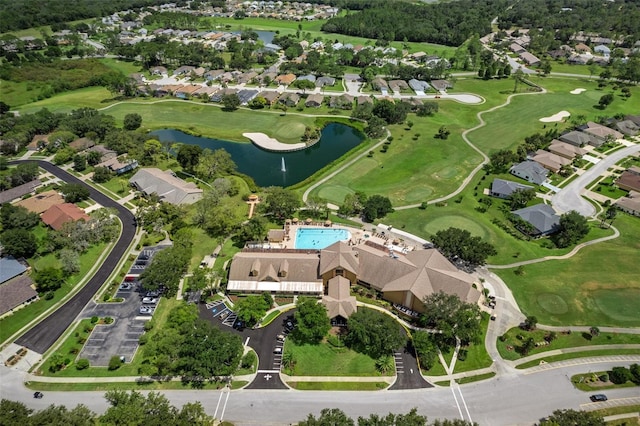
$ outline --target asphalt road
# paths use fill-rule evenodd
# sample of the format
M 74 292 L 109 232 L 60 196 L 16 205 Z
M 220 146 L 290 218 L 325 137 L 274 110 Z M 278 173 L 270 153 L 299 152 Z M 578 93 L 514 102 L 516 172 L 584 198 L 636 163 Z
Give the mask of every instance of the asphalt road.
M 582 190 L 591 182 L 603 173 L 610 167 L 625 157 L 640 151 L 640 145 L 634 145 L 619 150 L 609 155 L 593 166 L 580 176 L 571 182 L 551 198 L 553 208 L 561 214 L 574 210 L 586 217 L 594 216 L 596 213 L 594 206 L 580 195 Z
M 50 163 L 43 161 L 36 161 L 40 167 L 68 183 L 80 184 L 86 187 L 89 191 L 92 199 L 103 206 L 115 209 L 122 223 L 122 233 L 103 263 L 84 287 L 74 296 L 62 306 L 16 340 L 17 344 L 24 346 L 38 353 L 42 354 L 51 347 L 70 325 L 108 278 L 128 248 L 136 233 L 135 217 L 130 211 L 110 198 L 63 170 Z M 29 160 L 11 162 L 11 164 L 22 162 L 31 162 Z
M 224 418 L 238 426 L 247 425 L 286 425 L 302 420 L 310 413 L 318 414 L 322 408 L 340 408 L 351 417 L 366 416 L 370 414 L 405 413 L 415 407 L 431 420 L 441 418 L 473 420 L 481 425 L 530 425 L 557 409 L 567 408 L 588 410 L 604 406 L 590 403 L 589 398 L 590 393 L 576 390 L 568 380 L 572 375 L 585 372 L 610 370 L 614 366 L 627 365 L 632 362 L 604 362 L 585 365 L 578 365 L 531 374 L 513 372 L 499 378 L 461 386 L 457 389 L 446 387 L 401 391 L 351 392 L 296 391 L 288 390 L 241 390 L 231 392 L 224 404 Z M 70 408 L 81 403 L 97 413 L 103 413 L 108 406 L 102 392 L 73 392 L 72 398 L 68 392 L 44 391 L 44 399 L 33 399 L 33 392 L 22 385 L 26 373 L 0 366 L 0 394 L 21 402 L 34 409 L 43 409 L 51 404 L 64 405 Z M 200 401 L 208 413 L 214 415 L 222 391 L 185 390 L 162 392 L 173 405 L 181 406 L 188 402 Z M 608 397 L 607 406 L 640 403 L 637 387 L 603 391 Z

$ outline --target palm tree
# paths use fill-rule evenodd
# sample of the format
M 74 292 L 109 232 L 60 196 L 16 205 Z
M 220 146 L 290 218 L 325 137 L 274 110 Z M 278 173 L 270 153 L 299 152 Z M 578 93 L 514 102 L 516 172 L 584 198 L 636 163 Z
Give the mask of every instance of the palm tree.
M 290 351 L 286 351 L 283 353 L 282 360 L 282 366 L 285 370 L 289 370 L 291 373 L 295 367 L 296 361 L 294 356 L 292 352 Z
M 389 355 L 384 355 L 382 356 L 376 360 L 376 368 L 380 373 L 384 374 L 388 372 L 389 372 L 395 368 L 395 363 L 393 358 Z

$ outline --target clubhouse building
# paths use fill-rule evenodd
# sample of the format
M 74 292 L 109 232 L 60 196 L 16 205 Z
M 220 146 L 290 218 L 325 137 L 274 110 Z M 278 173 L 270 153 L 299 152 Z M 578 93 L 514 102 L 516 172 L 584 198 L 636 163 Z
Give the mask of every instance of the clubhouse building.
M 246 248 L 235 255 L 231 264 L 227 291 L 236 294 L 262 293 L 304 295 L 321 297 L 331 319 L 346 320 L 356 309 L 355 297 L 350 294 L 350 287 L 357 284 L 376 290 L 384 299 L 405 312 L 419 313 L 425 311 L 422 301 L 426 296 L 440 291 L 457 295 L 463 302 L 478 303 L 481 297 L 480 285 L 475 286 L 472 276 L 458 269 L 434 248 L 398 252 L 368 240 L 361 245 L 340 241 L 320 250 Z

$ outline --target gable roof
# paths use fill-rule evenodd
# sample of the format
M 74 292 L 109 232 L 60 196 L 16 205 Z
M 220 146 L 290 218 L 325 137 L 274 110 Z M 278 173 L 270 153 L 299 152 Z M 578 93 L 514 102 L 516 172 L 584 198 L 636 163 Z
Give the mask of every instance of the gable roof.
M 320 275 L 337 268 L 341 268 L 358 275 L 359 263 L 354 251 L 345 242 L 340 241 L 333 244 L 321 251 L 320 264 L 319 271 Z
M 37 298 L 39 294 L 32 288 L 33 282 L 29 276 L 25 275 L 13 279 L 0 285 L 0 315 L 4 314 L 24 303 Z
M 640 127 L 637 125 L 631 120 L 624 120 L 617 122 L 615 125 L 618 130 L 623 133 L 627 135 L 633 136 L 637 135 L 640 131 Z
M 587 127 L 583 129 L 583 132 L 590 134 L 599 139 L 603 140 L 610 136 L 614 137 L 615 139 L 619 139 L 623 138 L 623 134 L 607 127 L 594 122 L 587 122 Z
M 41 218 L 43 222 L 54 230 L 58 230 L 62 228 L 63 224 L 73 221 L 82 220 L 88 221 L 90 218 L 85 212 L 74 204 L 70 203 L 65 203 L 63 204 L 53 205 L 42 214 Z
M 640 192 L 640 175 L 628 170 L 623 172 L 620 176 L 615 182 L 616 185 L 624 189 L 637 191 Z
M 553 139 L 549 148 L 550 151 L 562 156 L 569 158 L 573 158 L 581 156 L 587 153 L 586 149 L 555 139 Z
M 185 181 L 177 177 L 169 170 L 165 171 L 155 168 L 142 168 L 128 181 L 133 184 L 141 191 L 149 195 L 155 193 L 165 201 L 173 204 L 190 203 L 194 202 L 202 196 L 203 190 L 199 188 L 193 183 Z M 189 197 L 190 195 L 195 197 Z
M 571 164 L 571 160 L 565 158 L 553 153 L 541 149 L 535 152 L 535 156 L 531 159 L 546 168 L 554 172 L 556 172 L 561 169 L 562 166 L 566 165 Z
M 12 256 L 8 256 L 0 258 L 0 283 L 3 283 L 25 272 L 27 269 L 26 267 Z
M 328 317 L 332 319 L 338 316 L 346 319 L 347 318 L 356 311 L 357 307 L 356 297 L 350 295 L 350 281 L 342 276 L 337 276 L 328 281 L 328 294 L 322 297 L 322 302 L 327 310 Z
M 546 234 L 555 231 L 559 224 L 559 217 L 555 212 L 552 207 L 546 204 L 539 204 L 511 212 L 533 226 L 537 232 L 535 234 Z
M 0 204 L 10 202 L 34 191 L 37 187 L 41 185 L 41 181 L 37 179 L 31 181 L 13 188 L 5 190 L 0 192 Z
M 497 178 L 493 180 L 491 187 L 491 194 L 498 194 L 507 197 L 517 190 L 533 189 L 533 186 L 526 185 L 511 181 Z

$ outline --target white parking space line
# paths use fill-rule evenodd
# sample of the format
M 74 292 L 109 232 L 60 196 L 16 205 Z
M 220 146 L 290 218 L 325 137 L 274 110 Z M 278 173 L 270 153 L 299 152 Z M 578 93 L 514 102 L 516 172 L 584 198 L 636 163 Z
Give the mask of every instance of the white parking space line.
M 248 345 L 250 338 L 251 337 L 247 337 L 244 343 L 244 346 L 248 346 Z

